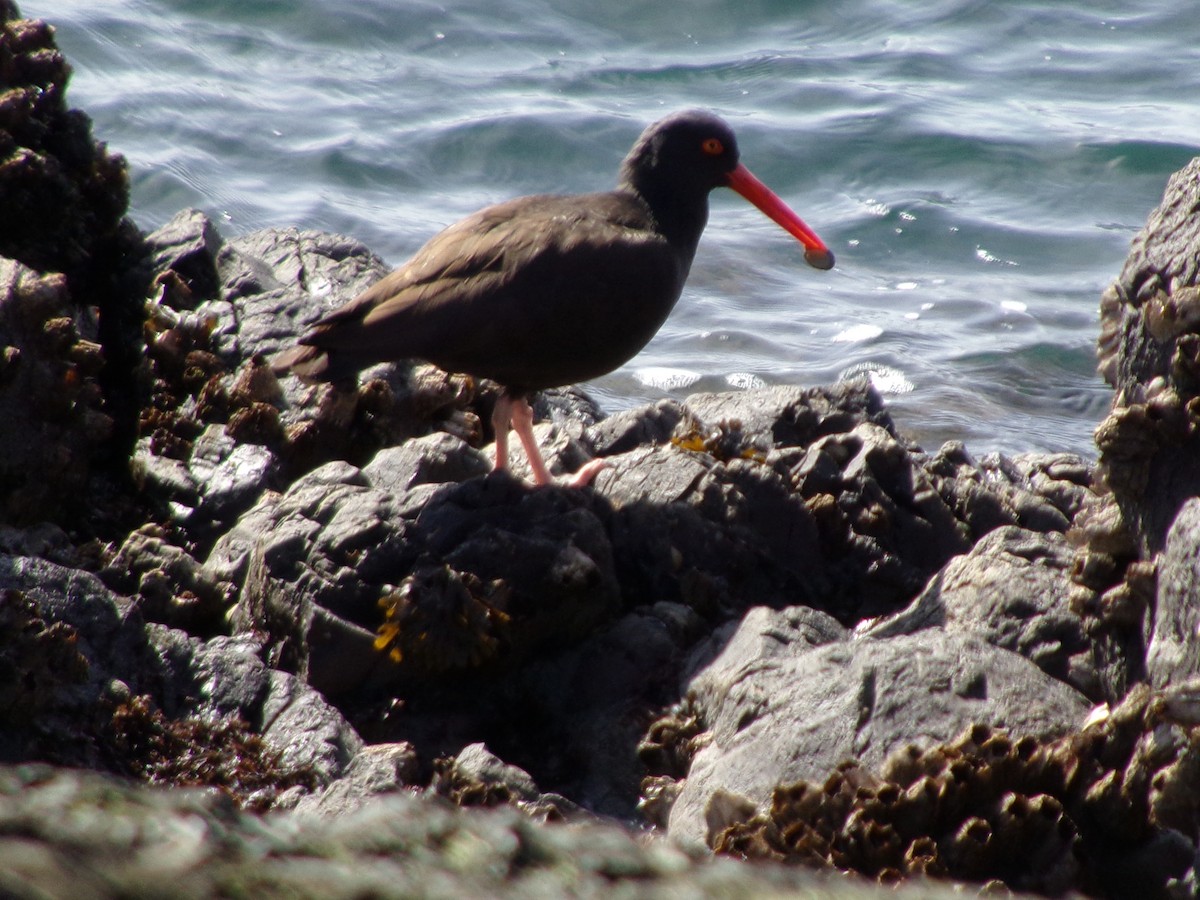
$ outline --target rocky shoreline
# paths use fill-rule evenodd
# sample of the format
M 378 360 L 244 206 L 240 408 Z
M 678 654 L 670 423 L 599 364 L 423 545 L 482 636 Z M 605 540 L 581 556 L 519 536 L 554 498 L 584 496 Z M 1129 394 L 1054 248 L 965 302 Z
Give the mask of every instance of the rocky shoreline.
M 1196 627 L 1200 470 L 1200 158 L 1175 176 L 1101 303 L 1100 370 L 1115 390 L 1111 414 L 1097 427 L 1098 462 L 1067 454 L 973 455 L 956 442 L 929 453 L 905 441 L 869 383 L 695 395 L 605 417 L 581 390 L 551 392 L 540 399 L 538 435 L 553 473 L 602 457 L 608 464 L 590 489 L 537 488 L 489 468 L 494 386 L 420 365 L 375 367 L 353 394 L 276 378 L 264 360 L 386 269 L 366 247 L 346 237 L 283 228 L 231 239 L 193 210 L 146 236 L 128 222 L 125 162 L 93 140 L 87 118 L 66 105 L 68 70 L 49 28 L 0 0 L 0 432 L 0 894 L 19 896 L 183 895 L 580 896 L 865 895 L 898 883 L 929 897 L 942 881 L 1051 895 L 1194 897 L 1200 820 L 1200 643 Z

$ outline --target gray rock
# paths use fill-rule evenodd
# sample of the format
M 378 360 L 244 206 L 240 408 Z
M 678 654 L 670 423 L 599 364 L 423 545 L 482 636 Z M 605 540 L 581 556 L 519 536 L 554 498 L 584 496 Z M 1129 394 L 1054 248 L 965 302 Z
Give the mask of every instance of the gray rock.
M 1099 465 L 1142 549 L 1149 554 L 1162 548 L 1168 530 L 1185 498 L 1200 495 L 1200 446 L 1195 399 L 1200 391 L 1200 218 L 1200 161 L 1199 157 L 1171 177 L 1160 204 L 1134 239 L 1120 275 L 1101 297 L 1101 332 L 1098 342 L 1099 370 L 1115 390 L 1112 412 L 1096 430 Z
M 675 400 L 661 400 L 654 404 L 616 412 L 592 426 L 588 432 L 588 438 L 597 455 L 602 457 L 626 453 L 642 447 L 666 443 L 671 437 L 678 424 L 686 417 L 686 410 Z
M 266 490 L 278 465 L 275 455 L 265 447 L 253 444 L 239 444 L 219 425 L 211 425 L 197 438 L 187 460 L 169 458 L 153 452 L 151 438 L 138 440 L 131 466 L 134 476 L 142 488 L 170 505 L 176 519 L 190 528 L 200 530 L 212 527 L 213 523 L 229 525 Z
M 463 810 L 406 793 L 382 795 L 342 815 L 316 816 L 299 812 L 260 817 L 237 810 L 223 795 L 212 791 L 148 789 L 97 774 L 32 766 L 0 767 L 0 890 L 13 896 L 132 897 L 167 894 L 187 900 L 234 894 L 245 896 L 427 898 L 491 897 L 505 899 L 619 896 L 655 898 L 806 895 L 821 900 L 864 900 L 868 898 L 951 898 L 955 891 L 926 884 L 905 890 L 798 869 L 689 855 L 670 845 L 606 822 L 540 826 L 515 809 Z
M 221 251 L 217 262 L 223 299 L 230 304 L 229 318 L 222 318 L 215 334 L 218 352 L 235 367 L 255 353 L 269 355 L 292 344 L 313 322 L 369 286 L 389 271 L 389 266 L 358 241 L 344 236 L 291 228 L 262 230 L 231 241 Z
M 418 484 L 437 484 L 462 481 L 487 474 L 492 465 L 482 452 L 468 446 L 462 439 L 443 432 L 409 440 L 399 446 L 382 449 L 362 470 L 363 477 L 374 487 L 386 490 L 394 494 L 402 494 Z
M 320 790 L 297 796 L 291 809 L 299 816 L 340 817 L 353 813 L 375 797 L 405 790 L 416 784 L 419 772 L 419 763 L 415 748 L 408 742 L 366 745 L 362 747 L 339 778 Z M 284 802 L 276 804 L 276 808 L 289 808 L 285 798 Z
M 845 432 L 862 422 L 869 422 L 885 429 L 895 439 L 896 432 L 880 396 L 864 378 L 855 381 L 841 382 L 829 387 L 805 388 L 794 386 L 775 386 L 756 390 L 693 394 L 684 402 L 685 409 L 702 421 L 712 426 L 720 422 L 739 422 L 746 435 L 758 437 L 775 447 L 806 446 L 823 436 Z
M 770 655 L 758 665 L 722 663 L 734 676 L 728 685 L 705 685 L 704 696 L 717 704 L 701 711 L 713 738 L 697 755 L 669 818 L 670 835 L 690 844 L 705 841 L 707 806 L 718 791 L 743 796 L 756 805 L 767 802 L 775 786 L 802 779 L 820 781 L 841 762 L 854 757 L 868 767 L 878 767 L 893 751 L 910 744 L 926 746 L 950 740 L 970 724 L 979 722 L 1009 729 L 1014 734 L 1054 738 L 1080 726 L 1090 706 L 1080 693 L 1043 673 L 1023 657 L 988 644 L 976 637 L 933 629 L 885 640 L 838 641 L 790 655 Z
M 536 783 L 528 773 L 516 766 L 506 763 L 488 750 L 485 744 L 478 742 L 465 747 L 454 759 L 453 768 L 457 777 L 498 785 L 503 785 L 518 799 L 528 801 L 536 799 L 541 794 Z
M 327 784 L 340 777 L 363 747 L 363 741 L 341 713 L 312 688 L 290 674 L 272 670 L 269 674 L 269 689 L 262 705 L 262 737 L 267 744 L 278 752 L 282 766 L 294 768 L 305 767 L 314 774 L 318 785 Z
M 798 606 L 780 610 L 758 607 L 750 609 L 743 618 L 724 624 L 693 650 L 684 673 L 683 689 L 701 709 L 715 711 L 725 702 L 725 693 L 751 675 L 751 671 L 767 662 L 794 656 L 808 648 L 848 640 L 851 632 L 830 616 L 807 607 Z
M 1146 663 L 1148 679 L 1153 686 L 1161 687 L 1179 683 L 1200 673 L 1200 500 L 1193 498 L 1184 504 L 1167 534 L 1165 547 L 1158 560 L 1158 586 Z
M 1075 454 L 1021 454 L 1013 457 L 990 453 L 977 462 L 960 442 L 952 441 L 945 444 L 926 464 L 926 470 L 932 475 L 940 493 L 976 539 L 999 526 L 1015 525 L 1037 532 L 1065 531 L 1093 496 L 1094 466 Z
M 196 209 L 183 209 L 160 228 L 145 237 L 145 245 L 150 265 L 155 272 L 173 270 L 184 280 L 190 290 L 190 298 L 196 302 L 182 308 L 193 309 L 201 301 L 213 299 L 218 295 L 219 283 L 216 260 L 224 245 L 224 240 L 215 226 L 205 214 Z
M 1070 607 L 1071 575 L 1075 553 L 1064 537 L 1054 532 L 1040 534 L 1008 525 L 986 535 L 969 552 L 950 561 L 907 608 L 883 619 L 867 622 L 857 629 L 859 636 L 882 639 L 935 627 L 946 631 L 973 634 L 994 645 L 1022 654 L 1051 676 L 1063 680 L 1093 700 L 1100 700 L 1100 684 L 1091 644 L 1081 616 Z
M 338 777 L 363 744 L 345 718 L 307 685 L 286 674 L 270 670 L 262 661 L 260 643 L 249 637 L 217 637 L 205 642 L 180 631 L 144 621 L 132 603 L 112 593 L 94 575 L 37 560 L 0 556 L 0 588 L 21 591 L 34 602 L 46 622 L 66 622 L 75 632 L 74 644 L 87 661 L 87 682 L 58 696 L 55 715 L 74 718 L 73 733 L 85 736 L 107 727 L 104 720 L 112 715 L 111 697 L 116 684 L 125 700 L 131 695 L 148 695 L 168 719 L 243 720 L 273 749 L 281 754 L 284 766 L 310 769 L 318 785 Z M 90 762 L 86 756 L 75 761 Z

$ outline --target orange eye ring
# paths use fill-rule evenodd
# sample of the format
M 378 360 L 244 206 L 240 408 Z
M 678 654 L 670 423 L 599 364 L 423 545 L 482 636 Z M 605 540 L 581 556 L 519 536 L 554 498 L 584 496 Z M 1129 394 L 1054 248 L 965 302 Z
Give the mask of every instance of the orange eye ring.
M 712 156 L 717 156 L 722 155 L 725 151 L 723 143 L 717 138 L 711 137 L 703 140 L 701 144 L 702 153 Z

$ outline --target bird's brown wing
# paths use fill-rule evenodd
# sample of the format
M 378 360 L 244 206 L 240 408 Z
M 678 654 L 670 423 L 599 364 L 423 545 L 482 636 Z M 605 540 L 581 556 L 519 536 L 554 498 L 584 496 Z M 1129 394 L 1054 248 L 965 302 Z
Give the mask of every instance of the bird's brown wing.
M 484 209 L 437 234 L 410 261 L 319 322 L 301 342 L 325 357 L 319 377 L 342 377 L 376 361 L 423 358 L 449 370 L 490 377 L 508 385 L 535 388 L 590 378 L 616 367 L 637 352 L 654 333 L 678 297 L 687 268 L 656 231 L 645 207 L 633 196 L 615 193 L 570 197 L 527 197 Z

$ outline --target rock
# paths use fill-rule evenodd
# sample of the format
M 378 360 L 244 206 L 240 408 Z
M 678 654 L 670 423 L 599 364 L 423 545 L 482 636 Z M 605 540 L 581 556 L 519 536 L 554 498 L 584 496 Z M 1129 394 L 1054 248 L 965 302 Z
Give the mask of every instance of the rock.
M 416 784 L 419 772 L 418 760 L 415 748 L 406 742 L 374 744 L 363 746 L 340 777 L 322 789 L 297 797 L 293 809 L 298 816 L 315 816 L 338 818 L 355 812 L 380 795 L 396 793 Z M 287 800 L 278 804 L 276 808 L 288 808 Z
M 1091 643 L 1080 615 L 1070 607 L 1071 573 L 1076 553 L 1063 536 L 1053 532 L 1041 534 L 1007 525 L 989 533 L 966 554 L 950 561 L 907 608 L 890 616 L 860 625 L 858 636 L 882 639 L 939 627 L 948 632 L 974 634 L 996 646 L 1011 650 L 1031 660 L 1049 675 L 1069 684 L 1094 701 L 1103 698 Z
M 930 455 L 902 440 L 880 396 L 865 382 L 694 395 L 604 417 L 579 388 L 539 395 L 537 437 L 558 473 L 599 455 L 609 464 L 590 489 L 533 488 L 491 470 L 490 419 L 498 387 L 418 363 L 372 366 L 355 386 L 311 386 L 274 374 L 268 358 L 387 269 L 351 238 L 283 228 L 229 240 L 201 213 L 188 209 L 142 242 L 124 217 L 124 170 L 62 101 L 67 69 L 46 25 L 22 21 L 0 0 L 0 189 L 38 207 L 17 232 L 1 224 L 0 336 L 0 519 L 0 757 L 12 761 L 48 760 L 175 786 L 206 785 L 210 795 L 130 793 L 123 786 L 48 769 L 0 770 L 0 891 L 121 892 L 131 871 L 176 893 L 429 893 L 514 896 L 537 890 L 677 892 L 696 882 L 727 893 L 812 883 L 796 871 L 707 863 L 596 824 L 597 815 L 647 822 L 728 853 L 852 870 L 883 881 L 912 876 L 994 879 L 1017 890 L 1186 893 L 1195 886 L 1200 704 L 1195 592 L 1196 394 L 1200 386 L 1197 163 L 1176 177 L 1103 303 L 1102 369 L 1117 389 L 1112 415 L 1098 432 L 1099 468 L 1072 454 L 972 455 L 954 441 Z M 450 810 L 438 799 L 501 807 L 482 817 Z M 531 819 L 577 821 L 576 831 L 534 828 Z M 296 810 L 252 820 L 246 810 Z
M 731 621 L 714 632 L 694 650 L 684 673 L 683 688 L 698 709 L 712 711 L 721 707 L 729 690 L 751 675 L 751 670 L 770 660 L 780 661 L 803 650 L 849 639 L 851 633 L 830 616 L 800 605 L 777 611 L 755 606 L 741 620 Z
M 488 478 L 469 481 L 438 494 L 420 512 L 415 522 L 423 539 L 424 555 L 487 586 L 490 605 L 508 621 L 502 629 L 508 665 L 541 648 L 573 642 L 618 613 L 621 599 L 603 508 L 591 503 L 584 493 L 565 489 L 533 490 L 499 473 Z
M 835 570 L 837 606 L 824 605 L 844 622 L 887 612 L 914 595 L 924 582 L 953 556 L 968 549 L 968 532 L 937 489 L 938 485 L 923 468 L 921 459 L 912 455 L 884 427 L 865 421 L 844 434 L 831 434 L 814 441 L 790 468 L 789 475 L 814 517 L 821 535 L 822 553 Z
M 18 494 L 13 511 L 25 522 L 36 508 L 25 505 L 43 495 L 42 516 L 53 521 L 80 523 L 83 493 L 80 488 L 90 474 L 114 462 L 119 467 L 132 439 L 137 416 L 131 379 L 141 348 L 141 308 L 145 282 L 131 262 L 140 258 L 140 234 L 125 216 L 129 191 L 126 161 L 92 138 L 90 118 L 67 105 L 66 91 L 71 69 L 55 45 L 53 28 L 45 22 L 20 18 L 14 7 L 0 9 L 0 47 L 4 89 L 0 105 L 0 191 L 6 211 L 0 229 L 0 307 L 0 352 L 0 413 L 6 423 L 5 435 L 23 435 L 42 450 L 41 465 L 13 483 L 0 472 L 0 509 L 11 504 L 10 494 Z M 39 273 L 44 284 L 37 290 L 29 282 L 14 290 L 14 263 Z M 39 406 L 11 416 L 30 397 L 40 398 Z M 0 459 L 16 463 L 23 457 L 3 446 Z M 44 333 L 30 344 L 27 339 L 39 330 Z M 53 310 L 46 302 L 58 294 Z M 24 357 L 17 368 L 16 349 Z
M 262 736 L 265 742 L 279 753 L 279 764 L 286 768 L 303 768 L 311 774 L 316 785 L 325 785 L 341 777 L 363 746 L 361 738 L 340 712 L 315 690 L 288 673 L 270 671 L 267 692 L 261 706 Z
M 80 314 L 63 275 L 39 274 L 17 262 L 0 257 L 0 418 L 6 424 L 0 436 L 0 518 L 9 523 L 29 525 L 47 520 L 64 522 L 85 514 L 87 488 L 97 454 L 113 434 L 114 423 L 104 401 L 99 375 L 105 362 L 95 324 Z
M 199 537 L 228 526 L 266 490 L 277 470 L 278 460 L 268 448 L 252 444 L 237 443 L 221 425 L 211 425 L 196 438 L 186 461 L 156 455 L 151 438 L 138 441 L 131 467 L 141 489 L 170 504 L 175 519 L 193 530 Z
M 220 282 L 216 260 L 226 244 L 217 229 L 205 214 L 195 209 L 185 209 L 177 214 L 163 226 L 145 237 L 145 247 L 149 264 L 156 273 L 174 272 L 186 287 L 186 291 L 176 291 L 173 295 L 175 309 L 191 310 L 204 301 L 219 296 Z
M 940 493 L 976 539 L 999 527 L 1012 524 L 1041 533 L 1066 531 L 1086 505 L 1094 498 L 1094 466 L 1075 454 L 1023 454 L 1013 457 L 990 453 L 977 463 L 960 442 L 947 442 L 929 462 L 928 468 Z
M 221 631 L 231 599 L 231 585 L 210 579 L 198 561 L 185 550 L 171 543 L 163 529 L 155 525 L 146 525 L 131 533 L 99 574 L 107 586 L 128 596 L 137 596 L 139 610 L 150 620 L 195 633 L 215 633 Z
M 382 449 L 363 469 L 363 476 L 374 486 L 399 495 L 419 484 L 441 484 L 449 482 L 459 482 L 488 474 L 492 465 L 480 451 L 470 447 L 461 438 L 442 432 L 430 435 L 410 440 L 398 446 Z
M 725 794 L 710 804 L 716 851 L 750 859 L 785 859 L 819 867 L 835 866 L 889 883 L 908 878 L 935 878 L 988 884 L 986 890 L 1030 891 L 1050 897 L 1078 891 L 1105 896 L 1194 897 L 1197 877 L 1195 800 L 1183 800 L 1199 760 L 1194 702 L 1178 707 L 1170 693 L 1156 694 L 1142 684 L 1116 708 L 1095 710 L 1082 730 L 1051 741 L 1019 736 L 976 723 L 951 742 L 925 748 L 910 745 L 891 756 L 877 772 L 849 761 L 822 781 L 801 781 L 776 788 L 769 807 L 759 811 Z M 1195 698 L 1198 684 L 1192 683 L 1183 692 Z
M 1133 241 L 1122 272 L 1101 298 L 1100 371 L 1116 391 L 1112 411 L 1096 432 L 1100 468 L 1142 548 L 1149 553 L 1159 550 L 1184 498 L 1200 494 L 1200 439 L 1197 435 L 1195 398 L 1200 387 L 1200 283 L 1197 260 L 1200 256 L 1200 161 L 1198 157 L 1169 180 L 1162 202 Z
M 91 293 L 87 280 L 115 261 L 103 256 L 120 230 L 128 199 L 128 180 L 125 161 L 91 138 L 91 122 L 84 114 L 67 108 L 66 91 L 71 69 L 55 45 L 53 28 L 43 21 L 18 19 L 6 11 L 0 26 L 0 57 L 5 60 L 5 96 L 0 108 L 0 191 L 9 214 L 0 225 L 0 256 L 15 259 L 40 272 L 66 273 L 79 302 Z
M 1163 687 L 1182 682 L 1200 674 L 1200 501 L 1194 498 L 1185 502 L 1168 533 L 1164 550 L 1159 558 L 1157 593 L 1153 611 L 1151 636 L 1146 656 L 1147 675 L 1152 686 Z
M 689 648 L 706 629 L 705 623 L 693 610 L 681 604 L 663 602 L 637 608 L 578 642 L 534 659 L 510 676 L 487 706 L 505 711 L 509 719 L 524 722 L 528 733 L 515 744 L 521 762 L 542 788 L 564 794 L 591 812 L 627 820 L 635 818 L 639 785 L 644 773 L 636 752 L 650 714 L 677 698 L 677 675 Z M 493 744 L 499 750 L 513 745 L 511 734 Z M 531 752 L 530 739 L 550 752 Z M 504 733 L 510 726 L 506 722 L 489 733 Z
M 773 896 L 799 892 L 833 900 L 863 900 L 876 897 L 950 898 L 954 892 L 926 885 L 906 891 L 824 877 L 817 873 L 690 856 L 662 841 L 650 841 L 612 823 L 538 826 L 514 809 L 464 810 L 403 794 L 381 797 L 343 816 L 284 814 L 263 818 L 237 810 L 224 796 L 211 791 L 149 790 L 92 773 L 26 766 L 0 768 L 0 887 L 15 895 L 52 891 L 72 897 L 111 895 L 142 896 L 168 885 L 172 896 L 192 899 L 232 893 L 265 896 L 497 897 L 504 898 L 595 896 L 626 889 L 643 897 Z
M 898 437 L 880 396 L 864 378 L 856 381 L 838 383 L 829 388 L 806 388 L 790 386 L 777 386 L 748 391 L 693 394 L 686 399 L 686 408 L 703 422 L 714 425 L 720 422 L 738 422 L 742 432 L 778 447 L 805 447 L 825 436 L 847 432 L 859 424 L 866 422 L 884 429 L 893 438 Z
M 5 592 L 4 606 L 23 604 L 28 624 L 46 631 L 41 643 L 51 658 L 36 665 L 61 673 L 51 679 L 41 674 L 28 656 L 14 658 L 24 669 L 15 673 L 19 679 L 39 684 L 41 701 L 51 704 L 55 715 L 24 718 L 20 706 L 9 709 L 5 750 L 19 758 L 26 754 L 63 763 L 101 767 L 129 774 L 142 773 L 142 767 L 181 764 L 184 777 L 195 777 L 186 760 L 156 759 L 153 754 L 167 748 L 162 739 L 241 741 L 243 733 L 263 743 L 221 747 L 222 752 L 244 754 L 233 764 L 270 766 L 276 774 L 303 772 L 309 786 L 325 785 L 340 775 L 363 744 L 345 718 L 309 687 L 286 674 L 269 670 L 261 661 L 261 645 L 252 639 L 219 637 L 204 643 L 180 631 L 146 623 L 132 604 L 113 594 L 93 575 L 36 560 L 0 556 L 0 590 Z M 77 651 L 82 667 L 60 651 L 68 646 Z M 206 762 L 210 775 L 221 766 L 214 753 Z
M 654 404 L 617 412 L 599 421 L 588 430 L 588 439 L 597 456 L 602 457 L 627 453 L 648 445 L 660 445 L 669 441 L 676 428 L 686 416 L 684 408 L 675 400 L 661 400 Z
M 749 659 L 737 666 L 717 658 L 717 666 L 731 673 L 731 684 L 705 685 L 702 697 L 714 698 L 713 706 L 698 709 L 713 738 L 696 756 L 670 816 L 669 834 L 686 843 L 704 842 L 707 833 L 706 810 L 717 791 L 741 795 L 757 806 L 767 801 L 775 786 L 803 779 L 819 781 L 846 759 L 857 759 L 869 770 L 876 770 L 891 753 L 913 742 L 921 746 L 949 740 L 973 722 L 1007 727 L 1013 734 L 1052 739 L 1079 727 L 1089 707 L 1083 695 L 1044 674 L 1021 656 L 987 644 L 978 637 L 932 629 L 885 640 L 838 641 L 813 648 L 803 638 L 791 654 L 773 653 L 756 665 Z M 754 646 L 734 639 L 731 647 Z
M 223 317 L 216 333 L 216 352 L 239 364 L 255 353 L 269 355 L 291 344 L 317 320 L 385 275 L 390 267 L 358 241 L 348 237 L 292 228 L 266 230 L 235 239 L 220 247 L 214 264 L 220 279 L 220 300 L 229 304 L 229 318 Z M 223 307 L 215 307 L 214 312 L 223 313 Z
M 332 696 L 359 687 L 364 679 L 399 680 L 466 671 L 488 663 L 516 664 L 535 649 L 575 639 L 616 613 L 619 600 L 607 532 L 581 493 L 568 491 L 532 491 L 503 474 L 429 492 L 424 484 L 413 485 L 421 504 L 365 484 L 366 474 L 345 464 L 330 464 L 295 482 L 284 495 L 268 497 L 217 543 L 205 566 L 214 578 L 243 586 L 236 617 L 239 627 L 268 634 L 272 659 Z M 390 483 L 395 473 L 382 462 L 370 476 Z M 381 634 L 377 650 L 370 645 L 375 631 Z

